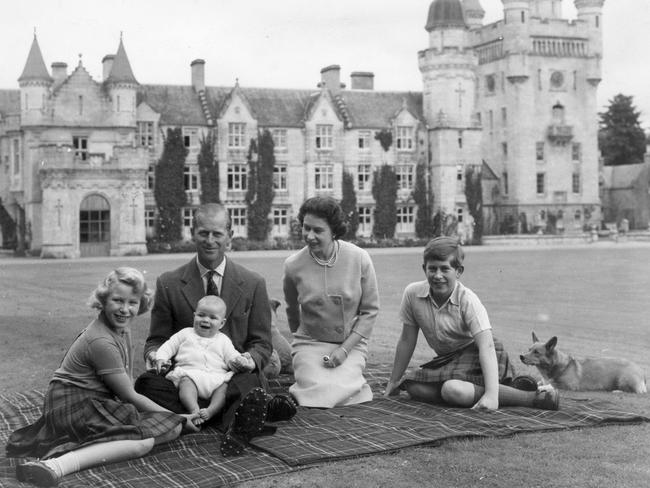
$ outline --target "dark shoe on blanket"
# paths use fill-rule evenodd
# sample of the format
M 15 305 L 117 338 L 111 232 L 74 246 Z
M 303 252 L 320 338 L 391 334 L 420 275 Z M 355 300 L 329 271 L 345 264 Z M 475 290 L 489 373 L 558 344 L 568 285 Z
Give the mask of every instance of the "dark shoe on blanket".
M 553 388 L 554 389 L 542 390 L 537 392 L 533 401 L 533 407 L 536 408 L 548 410 L 559 410 L 559 392 Z
M 220 447 L 221 452 L 224 457 L 239 455 L 251 439 L 257 436 L 262 432 L 267 415 L 267 407 L 266 394 L 263 389 L 258 387 L 253 389 L 246 394 L 235 412 L 234 419 L 226 431 Z
M 56 472 L 41 462 L 37 461 L 30 461 L 25 463 L 16 465 L 16 478 L 21 482 L 25 482 L 44 487 L 58 486 L 60 479 Z
M 516 389 L 526 391 L 537 391 L 538 386 L 536 380 L 532 376 L 524 375 L 516 376 L 512 381 L 511 386 Z
M 286 421 L 291 419 L 297 412 L 297 406 L 295 400 L 289 395 L 279 394 L 269 398 L 267 405 L 267 421 L 270 422 Z

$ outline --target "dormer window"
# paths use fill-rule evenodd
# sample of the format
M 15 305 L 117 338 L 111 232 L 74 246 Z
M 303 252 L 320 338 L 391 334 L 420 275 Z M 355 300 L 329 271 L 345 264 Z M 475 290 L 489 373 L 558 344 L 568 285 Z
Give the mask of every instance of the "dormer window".
M 398 150 L 413 150 L 413 128 L 408 126 L 397 126 L 397 141 L 396 146 Z
M 320 124 L 316 126 L 316 136 L 315 143 L 317 149 L 332 149 L 333 145 L 333 140 L 332 136 L 333 130 L 333 125 L 328 125 Z

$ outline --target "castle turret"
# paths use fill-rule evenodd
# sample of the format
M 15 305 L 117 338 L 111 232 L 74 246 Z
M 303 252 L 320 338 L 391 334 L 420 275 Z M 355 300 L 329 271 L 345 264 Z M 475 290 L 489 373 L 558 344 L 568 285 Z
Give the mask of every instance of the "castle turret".
M 477 29 L 481 27 L 483 23 L 483 19 L 485 15 L 485 12 L 481 5 L 479 0 L 463 0 L 463 6 L 465 15 L 465 19 L 468 26 L 471 30 Z
M 535 9 L 533 15 L 542 19 L 554 19 L 561 18 L 562 14 L 561 8 L 562 0 L 537 0 L 535 4 Z
M 43 58 L 36 36 L 35 34 L 23 72 L 18 79 L 21 95 L 20 103 L 21 107 L 21 125 L 37 125 L 43 123 L 43 117 L 45 113 L 46 105 L 54 79 L 50 76 Z
M 511 24 L 527 24 L 531 15 L 530 4 L 530 0 L 501 0 L 504 7 L 504 22 L 506 25 Z
M 110 73 L 104 82 L 107 87 L 112 102 L 112 106 L 115 125 L 120 126 L 136 126 L 136 92 L 138 84 L 132 71 L 121 37 L 119 46 L 110 68 Z
M 429 33 L 429 48 L 419 53 L 419 67 L 423 77 L 424 115 L 430 128 L 440 125 L 456 125 L 465 126 L 470 125 L 474 107 L 476 84 L 475 70 L 478 62 L 473 50 L 468 49 L 467 42 L 468 27 L 465 21 L 463 7 L 460 0 L 434 0 L 430 6 L 425 28 Z
M 602 11 L 605 0 L 575 0 L 574 2 L 577 12 L 577 19 L 586 23 L 588 27 L 590 42 L 590 53 L 599 58 L 602 57 L 603 50 L 602 45 L 602 30 L 603 26 L 602 19 Z

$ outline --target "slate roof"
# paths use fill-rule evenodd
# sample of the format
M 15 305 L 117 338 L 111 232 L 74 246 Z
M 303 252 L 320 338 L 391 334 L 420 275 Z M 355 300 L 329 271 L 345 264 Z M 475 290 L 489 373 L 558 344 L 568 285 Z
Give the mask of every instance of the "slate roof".
M 378 129 L 388 127 L 394 118 L 403 107 L 409 110 L 413 116 L 420 120 L 424 120 L 422 113 L 422 94 L 413 92 L 384 92 L 344 90 L 339 94 L 345 102 L 350 123 L 352 128 L 366 127 Z
M 20 90 L 0 89 L 0 113 L 4 117 L 10 114 L 15 114 L 20 113 Z
M 106 81 L 108 83 L 127 83 L 138 84 L 131 68 L 129 60 L 123 45 L 122 38 L 120 41 L 117 52 L 114 58 L 110 73 Z
M 53 79 L 50 75 L 45 64 L 36 36 L 35 34 L 27 59 L 24 69 L 18 80 L 19 82 L 24 81 L 40 81 L 53 82 Z
M 160 124 L 165 125 L 177 126 L 186 125 L 206 125 L 207 123 L 201 107 L 199 99 L 192 86 L 168 85 L 139 85 L 137 94 L 136 103 L 139 104 L 144 101 L 155 111 L 161 115 L 160 120 Z

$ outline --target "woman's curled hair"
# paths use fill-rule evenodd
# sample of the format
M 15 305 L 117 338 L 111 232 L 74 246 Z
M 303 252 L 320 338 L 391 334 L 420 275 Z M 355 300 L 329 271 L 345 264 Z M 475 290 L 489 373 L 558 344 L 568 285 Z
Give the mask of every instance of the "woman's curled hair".
M 328 224 L 332 232 L 334 240 L 343 237 L 346 233 L 348 228 L 343 210 L 335 199 L 330 197 L 317 196 L 305 200 L 301 206 L 297 218 L 302 227 L 305 215 L 310 214 L 325 220 Z

